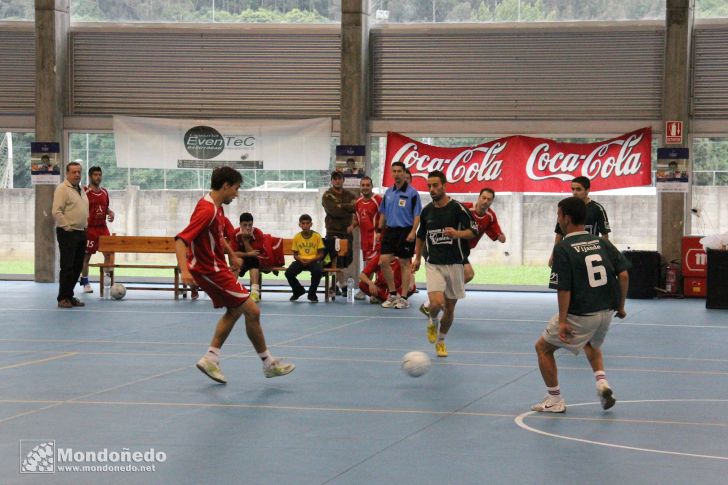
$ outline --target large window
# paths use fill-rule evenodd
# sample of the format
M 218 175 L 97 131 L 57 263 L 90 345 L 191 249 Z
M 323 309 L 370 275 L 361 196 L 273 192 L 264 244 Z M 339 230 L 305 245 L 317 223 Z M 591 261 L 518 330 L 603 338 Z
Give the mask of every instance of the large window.
M 376 22 L 407 23 L 440 22 L 523 22 L 546 21 L 591 21 L 665 19 L 666 0 L 660 0 L 371 0 L 371 19 Z M 702 0 L 703 3 L 722 4 L 724 0 Z
M 0 3 L 0 20 L 34 20 L 34 14 L 35 4 L 34 0 L 2 0 Z
M 73 21 L 94 22 L 205 22 L 228 23 L 323 23 L 338 22 L 340 18 L 340 0 L 131 0 L 123 1 L 71 0 L 71 16 Z
M 728 2 L 725 0 L 696 0 L 695 5 L 696 17 L 701 18 L 707 18 L 728 17 Z
M 728 138 L 694 138 L 693 143 L 693 182 L 691 207 L 691 229 L 693 234 L 705 235 L 723 233 L 728 231 Z

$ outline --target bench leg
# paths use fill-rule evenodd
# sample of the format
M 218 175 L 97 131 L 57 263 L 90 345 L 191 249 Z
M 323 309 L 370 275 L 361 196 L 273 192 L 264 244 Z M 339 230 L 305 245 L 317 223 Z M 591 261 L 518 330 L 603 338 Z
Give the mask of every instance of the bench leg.
M 179 299 L 179 272 L 177 268 L 175 268 L 174 273 L 174 299 L 177 300 Z
M 99 267 L 100 272 L 99 283 L 99 290 L 100 296 L 103 300 L 104 294 L 104 278 L 105 276 L 104 271 L 105 267 Z

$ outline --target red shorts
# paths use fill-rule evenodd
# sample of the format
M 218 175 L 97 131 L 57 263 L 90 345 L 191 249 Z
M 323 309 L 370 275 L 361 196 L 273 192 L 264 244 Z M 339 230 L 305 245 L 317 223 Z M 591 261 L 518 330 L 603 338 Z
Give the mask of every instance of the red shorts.
M 215 308 L 225 307 L 228 308 L 235 308 L 245 303 L 249 296 L 249 291 L 239 282 L 237 277 L 233 272 L 228 269 L 224 269 L 215 273 L 199 273 L 191 270 L 191 273 L 198 285 L 211 298 Z
M 98 241 L 100 236 L 105 235 L 110 235 L 109 228 L 105 225 L 101 226 L 91 226 L 87 227 L 86 234 L 87 241 L 86 250 L 86 254 L 96 254 L 98 247 Z

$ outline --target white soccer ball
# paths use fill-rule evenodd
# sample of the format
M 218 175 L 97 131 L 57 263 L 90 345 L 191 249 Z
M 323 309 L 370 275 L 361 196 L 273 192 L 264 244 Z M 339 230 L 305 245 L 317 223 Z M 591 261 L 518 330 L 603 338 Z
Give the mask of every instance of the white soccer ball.
M 412 351 L 404 355 L 401 366 L 402 370 L 408 375 L 412 377 L 419 377 L 425 374 L 431 368 L 431 361 L 429 357 L 426 353 L 419 351 Z
M 110 295 L 113 299 L 118 300 L 119 300 L 123 299 L 126 294 L 126 290 L 125 286 L 120 283 L 116 283 L 111 287 L 110 291 Z

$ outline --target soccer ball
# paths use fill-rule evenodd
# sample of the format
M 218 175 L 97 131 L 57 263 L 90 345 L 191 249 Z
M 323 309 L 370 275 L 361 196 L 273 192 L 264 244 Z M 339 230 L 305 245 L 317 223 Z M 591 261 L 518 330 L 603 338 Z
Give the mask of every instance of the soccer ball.
M 412 351 L 404 355 L 401 366 L 402 370 L 408 375 L 412 377 L 419 377 L 425 374 L 431 368 L 431 361 L 426 353 L 419 351 Z
M 115 283 L 111 288 L 110 291 L 110 295 L 113 299 L 118 300 L 119 300 L 123 299 L 126 294 L 126 290 L 125 286 L 119 283 Z

